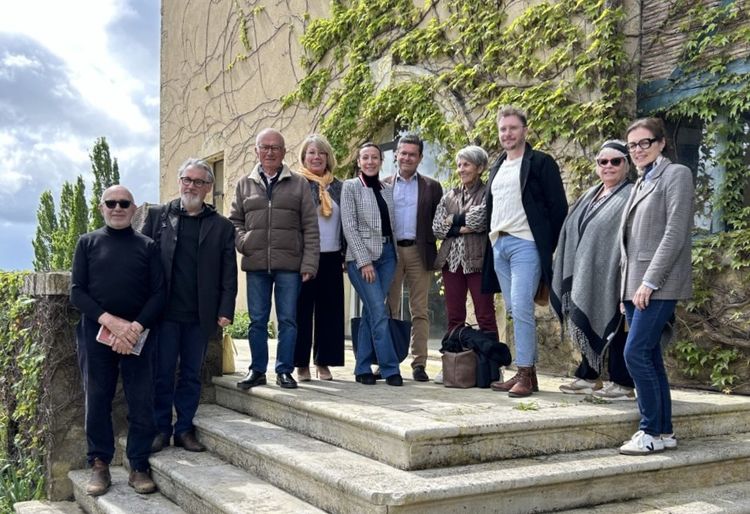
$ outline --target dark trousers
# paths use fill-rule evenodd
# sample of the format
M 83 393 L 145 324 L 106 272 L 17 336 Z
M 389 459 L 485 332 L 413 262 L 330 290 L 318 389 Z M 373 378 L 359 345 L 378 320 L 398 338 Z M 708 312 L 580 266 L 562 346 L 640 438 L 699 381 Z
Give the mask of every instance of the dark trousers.
M 308 367 L 310 363 L 310 353 L 312 347 L 314 364 L 324 366 L 344 366 L 344 293 L 342 259 L 340 252 L 325 252 L 320 254 L 319 266 L 317 276 L 313 279 L 303 283 L 297 305 L 297 336 L 294 360 L 295 367 Z
M 152 373 L 156 339 L 149 335 L 140 356 L 118 354 L 108 346 L 95 341 L 100 325 L 82 315 L 76 330 L 78 357 L 85 397 L 85 426 L 88 448 L 87 459 L 90 464 L 96 457 L 107 463 L 111 462 L 115 450 L 112 417 L 112 402 L 114 398 L 119 374 L 122 373 L 122 382 L 128 409 L 128 429 L 126 453 L 133 470 L 144 471 L 149 469 L 148 460 L 152 442 L 156 433 L 153 412 L 153 386 Z
M 157 430 L 168 437 L 172 435 L 173 405 L 177 415 L 174 427 L 174 434 L 180 435 L 193 430 L 193 419 L 199 403 L 201 390 L 201 371 L 207 347 L 208 341 L 201 329 L 199 322 L 176 322 L 166 320 L 160 323 L 158 334 L 158 344 L 155 371 L 155 396 L 154 411 Z
M 476 319 L 480 330 L 493 333 L 497 336 L 498 332 L 495 315 L 494 300 L 494 295 L 481 293 L 482 272 L 465 274 L 460 266 L 455 272 L 450 272 L 447 265 L 442 268 L 442 273 L 445 290 L 445 299 L 448 322 L 448 331 L 464 323 L 467 315 L 466 306 L 467 293 L 471 293 Z
M 624 356 L 624 349 L 628 334 L 621 325 L 611 342 L 608 348 L 608 372 L 610 381 L 625 387 L 634 388 L 634 382 L 627 369 Z M 591 380 L 595 380 L 600 377 L 598 371 L 590 365 L 585 356 L 583 356 L 581 363 L 575 373 L 576 378 Z

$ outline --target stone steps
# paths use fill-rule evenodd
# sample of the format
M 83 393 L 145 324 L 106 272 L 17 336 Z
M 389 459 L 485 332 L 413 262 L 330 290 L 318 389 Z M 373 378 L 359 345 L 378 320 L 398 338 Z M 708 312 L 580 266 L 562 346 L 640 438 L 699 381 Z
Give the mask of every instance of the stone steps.
M 716 514 L 745 514 L 750 513 L 750 481 L 707 488 L 701 488 L 679 493 L 667 494 L 630 501 L 584 508 L 565 511 L 559 514 Z
M 215 405 L 203 405 L 195 421 L 201 441 L 214 453 L 223 459 L 327 511 L 339 513 L 368 512 L 502 512 L 506 514 L 540 512 L 593 505 L 740 481 L 750 477 L 750 433 L 680 441 L 680 450 L 642 457 L 621 456 L 613 449 L 598 449 L 418 471 L 407 471 L 267 422 Z
M 152 468 L 152 476 L 162 494 L 178 504 L 187 512 L 198 513 L 236 513 L 271 512 L 280 514 L 289 513 L 314 513 L 319 514 L 324 512 L 316 508 L 254 476 L 246 471 L 228 463 L 209 453 L 193 453 L 180 449 L 171 447 L 151 456 L 149 461 Z
M 26 501 L 15 503 L 13 507 L 16 514 L 83 514 L 84 511 L 74 502 L 70 501 L 60 501 L 56 502 L 46 501 Z
M 295 390 L 285 390 L 274 386 L 254 388 L 246 392 L 235 387 L 238 376 L 214 377 L 217 403 L 232 409 L 372 458 L 401 469 L 424 469 L 602 448 L 614 448 L 629 438 L 636 429 L 639 416 L 635 402 L 592 402 L 584 397 L 559 393 L 558 386 L 569 379 L 539 376 L 541 392 L 525 399 L 515 399 L 488 389 L 448 389 L 433 383 L 418 383 L 406 379 L 403 389 L 380 385 L 365 387 L 347 378 L 331 382 L 315 381 L 302 384 Z M 750 402 L 741 397 L 675 390 L 673 394 L 674 423 L 681 439 L 750 431 Z
M 73 483 L 75 498 L 80 507 L 90 514 L 119 514 L 128 513 L 151 514 L 184 514 L 185 511 L 158 492 L 146 495 L 137 494 L 128 484 L 128 472 L 125 468 L 118 466 L 111 466 L 112 484 L 106 494 L 95 497 L 87 495 L 85 489 L 91 470 L 78 470 L 70 471 L 68 475 Z

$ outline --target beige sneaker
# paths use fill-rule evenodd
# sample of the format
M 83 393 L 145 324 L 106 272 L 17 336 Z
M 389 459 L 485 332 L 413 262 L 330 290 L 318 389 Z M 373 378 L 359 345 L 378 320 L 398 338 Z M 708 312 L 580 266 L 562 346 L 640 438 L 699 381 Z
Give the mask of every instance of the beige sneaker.
M 593 396 L 600 399 L 611 401 L 632 401 L 636 398 L 635 393 L 633 388 L 625 387 L 613 382 L 608 382 L 606 386 L 593 393 Z
M 566 394 L 573 394 L 586 395 L 594 393 L 602 388 L 602 383 L 601 379 L 591 380 L 577 378 L 568 384 L 563 384 L 559 386 L 560 391 Z

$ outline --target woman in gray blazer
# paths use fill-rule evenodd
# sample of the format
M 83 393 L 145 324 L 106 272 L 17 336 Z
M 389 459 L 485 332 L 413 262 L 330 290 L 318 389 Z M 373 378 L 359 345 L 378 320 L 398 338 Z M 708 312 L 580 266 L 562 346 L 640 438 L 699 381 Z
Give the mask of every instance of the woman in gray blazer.
M 365 143 L 359 148 L 357 160 L 359 172 L 357 177 L 344 182 L 341 197 L 341 210 L 343 231 L 347 242 L 346 260 L 348 277 L 364 304 L 359 327 L 355 373 L 357 382 L 367 385 L 375 385 L 376 379 L 371 367 L 376 356 L 381 373 L 388 385 L 399 386 L 403 384 L 399 369 L 399 362 L 390 333 L 385 302 L 395 271 L 397 257 L 394 247 L 392 221 L 394 217 L 392 188 L 379 180 L 379 174 L 382 163 L 382 152 L 375 143 Z
M 631 455 L 649 454 L 678 446 L 672 428 L 670 391 L 662 353 L 663 334 L 671 333 L 669 326 L 677 301 L 690 298 L 692 293 L 691 240 L 694 189 L 692 173 L 689 168 L 672 162 L 663 155 L 666 145 L 665 129 L 661 119 L 649 118 L 632 122 L 626 133 L 629 153 L 640 175 L 623 212 L 620 236 L 621 262 L 621 297 L 630 329 L 624 351 L 626 364 L 635 384 L 641 419 L 638 431 L 620 449 L 620 453 Z

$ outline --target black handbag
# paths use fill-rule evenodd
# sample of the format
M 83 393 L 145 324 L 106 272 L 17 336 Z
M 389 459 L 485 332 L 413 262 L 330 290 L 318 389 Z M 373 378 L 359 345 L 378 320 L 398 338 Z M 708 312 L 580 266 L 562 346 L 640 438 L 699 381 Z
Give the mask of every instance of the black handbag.
M 411 321 L 389 318 L 388 320 L 389 328 L 394 347 L 399 363 L 404 361 L 409 352 L 410 341 L 412 324 Z M 359 326 L 361 317 L 353 317 L 350 321 L 352 344 L 355 355 L 357 351 Z M 372 364 L 377 364 L 377 358 L 375 358 Z

